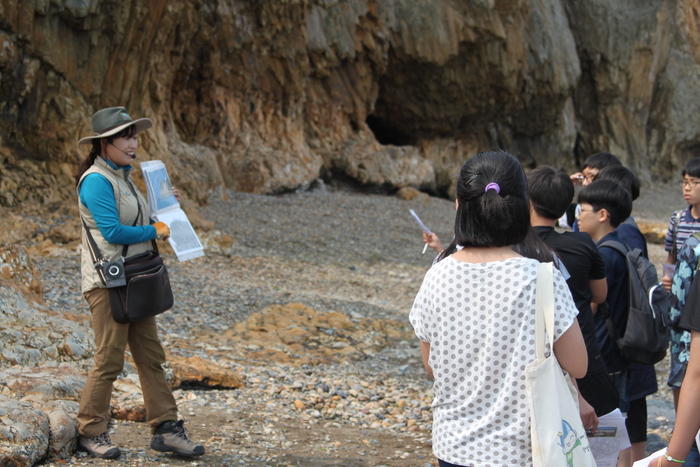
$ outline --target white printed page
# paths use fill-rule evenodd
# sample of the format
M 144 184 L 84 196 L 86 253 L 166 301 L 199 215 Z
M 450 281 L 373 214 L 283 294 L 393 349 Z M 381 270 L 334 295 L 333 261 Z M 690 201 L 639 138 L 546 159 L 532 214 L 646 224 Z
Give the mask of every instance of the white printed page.
M 168 240 L 177 256 L 179 261 L 183 261 L 204 255 L 203 247 L 198 237 L 186 215 L 181 209 L 175 209 L 157 215 L 157 220 L 166 223 L 170 228 L 171 234 Z
M 147 187 L 149 206 L 149 214 L 152 219 L 160 214 L 173 209 L 179 209 L 180 206 L 172 190 L 172 184 L 167 173 L 165 166 L 161 161 L 148 161 L 141 164 L 144 178 Z
M 629 439 L 625 424 L 625 420 L 618 408 L 616 410 L 599 418 L 599 425 L 594 435 L 587 432 L 590 448 L 598 467 L 616 467 L 619 451 L 630 447 Z

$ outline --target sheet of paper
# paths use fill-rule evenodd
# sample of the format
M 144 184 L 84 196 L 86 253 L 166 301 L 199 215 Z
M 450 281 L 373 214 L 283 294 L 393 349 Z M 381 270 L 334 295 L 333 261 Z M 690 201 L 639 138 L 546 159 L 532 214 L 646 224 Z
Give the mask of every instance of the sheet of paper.
M 664 448 L 658 451 L 645 458 L 635 462 L 632 467 L 650 467 L 650 461 L 666 452 L 666 448 Z
M 149 205 L 149 214 L 152 219 L 166 223 L 170 228 L 171 234 L 168 240 L 180 262 L 204 255 L 203 247 L 196 233 L 173 193 L 171 183 L 165 165 L 159 160 L 141 162 L 142 172 L 146 183 Z
M 616 410 L 599 418 L 599 426 L 594 434 L 587 432 L 590 448 L 598 467 L 616 467 L 619 451 L 630 447 L 629 439 L 625 424 L 625 420 L 619 409 Z
M 675 265 L 664 263 L 662 263 L 663 270 L 664 274 L 665 275 L 672 278 L 674 274 L 675 270 Z
M 203 247 L 196 233 L 190 223 L 185 213 L 180 209 L 165 212 L 157 215 L 157 220 L 166 223 L 170 228 L 171 234 L 168 240 L 177 256 L 179 261 L 184 261 L 204 255 Z
M 418 216 L 413 209 L 409 209 L 409 211 L 414 218 L 421 227 L 423 231 L 429 234 L 433 234 L 432 233 L 425 225 Z
M 159 214 L 170 209 L 175 209 L 180 207 L 178 202 L 172 191 L 172 185 L 168 175 L 164 164 L 160 161 L 147 161 L 142 164 L 142 172 L 147 186 L 150 218 L 154 218 Z

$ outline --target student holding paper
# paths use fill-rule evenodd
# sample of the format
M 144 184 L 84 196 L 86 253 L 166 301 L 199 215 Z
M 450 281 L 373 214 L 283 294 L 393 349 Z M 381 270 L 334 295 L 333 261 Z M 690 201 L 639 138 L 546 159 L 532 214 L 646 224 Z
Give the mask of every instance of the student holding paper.
M 151 448 L 158 451 L 169 451 L 185 456 L 196 456 L 204 454 L 204 447 L 191 441 L 182 421 L 178 421 L 176 404 L 161 364 L 165 363 L 165 354 L 158 337 L 155 317 L 128 324 L 117 323 L 112 317 L 109 294 L 91 256 L 87 228 L 106 261 L 115 261 L 121 257 L 125 245 L 129 246 L 126 256 L 130 257 L 150 250 L 153 239 L 166 239 L 170 233 L 168 226 L 161 222 L 151 225 L 146 200 L 135 187 L 131 176 L 133 159 L 138 146 L 137 133 L 152 127 L 151 119 L 143 118 L 134 121 L 123 107 L 101 109 L 92 116 L 92 124 L 95 134 L 81 139 L 78 144 L 91 144 L 91 152 L 81 163 L 75 176 L 79 199 L 80 220 L 83 226 L 83 246 L 81 256 L 82 292 L 90 307 L 96 348 L 94 361 L 81 396 L 78 416 L 79 448 L 95 457 L 114 459 L 121 455 L 120 449 L 111 442 L 108 431 L 112 385 L 122 370 L 127 343 L 136 365 L 142 387 L 147 417 L 153 436 Z

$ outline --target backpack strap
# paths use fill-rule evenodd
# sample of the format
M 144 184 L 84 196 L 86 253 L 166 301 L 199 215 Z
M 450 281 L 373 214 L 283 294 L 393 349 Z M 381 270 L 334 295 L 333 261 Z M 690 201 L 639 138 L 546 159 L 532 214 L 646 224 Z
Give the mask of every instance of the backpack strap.
M 620 338 L 619 334 L 615 328 L 609 309 L 609 306 L 607 300 L 598 306 L 605 320 L 609 336 L 612 341 L 613 345 L 618 346 L 617 343 Z M 608 240 L 600 245 L 600 247 L 607 247 L 613 249 L 621 254 L 626 258 L 630 250 L 627 245 L 619 241 L 613 240 Z
M 625 244 L 619 241 L 615 240 L 609 240 L 602 243 L 599 247 L 607 247 L 613 249 L 617 251 L 621 254 L 626 257 L 630 251 L 629 247 Z
M 599 310 L 602 314 L 605 320 L 607 329 L 608 331 L 608 335 L 612 341 L 617 348 L 617 342 L 620 338 L 619 334 L 615 328 L 610 314 L 608 302 L 606 301 L 599 305 Z

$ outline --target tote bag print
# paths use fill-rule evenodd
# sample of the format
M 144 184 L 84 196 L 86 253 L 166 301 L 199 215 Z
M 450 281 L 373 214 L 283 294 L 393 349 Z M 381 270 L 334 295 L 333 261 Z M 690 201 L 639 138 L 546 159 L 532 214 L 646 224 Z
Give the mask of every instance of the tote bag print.
M 588 447 L 587 437 L 584 431 L 579 435 L 566 420 L 562 420 L 562 431 L 558 433 L 559 443 L 566 457 L 566 461 L 567 467 L 574 467 L 574 455 L 576 448 L 579 448 L 579 455 L 583 452 L 590 452 L 590 447 Z M 582 438 L 587 446 L 585 447 L 582 443 Z

